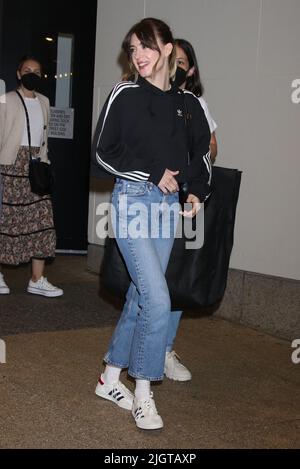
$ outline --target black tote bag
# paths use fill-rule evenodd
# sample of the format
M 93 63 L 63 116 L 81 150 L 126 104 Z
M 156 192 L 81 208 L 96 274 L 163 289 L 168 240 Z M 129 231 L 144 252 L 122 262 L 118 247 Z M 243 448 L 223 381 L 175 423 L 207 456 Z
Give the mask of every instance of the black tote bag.
M 241 180 L 241 172 L 237 170 L 219 167 L 213 167 L 213 193 L 205 205 L 205 226 L 204 243 L 201 249 L 193 250 L 185 250 L 186 238 L 176 238 L 166 274 L 172 304 L 172 310 L 182 309 L 195 310 L 212 306 L 221 301 L 226 289 L 230 258 L 233 246 L 235 218 Z M 130 278 L 115 239 L 107 238 L 106 246 L 100 274 L 101 278 L 101 288 L 118 298 L 125 300 L 125 296 L 130 284 Z

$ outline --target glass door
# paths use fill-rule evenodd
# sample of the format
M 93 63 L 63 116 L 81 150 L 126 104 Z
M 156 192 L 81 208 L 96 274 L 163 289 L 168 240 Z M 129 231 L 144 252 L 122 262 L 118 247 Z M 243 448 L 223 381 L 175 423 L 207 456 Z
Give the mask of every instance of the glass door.
M 90 150 L 91 143 L 96 26 L 97 8 L 97 0 L 89 0 L 88 9 L 85 1 L 74 2 L 70 0 L 44 0 L 40 2 L 33 0 L 0 0 L 0 14 L 2 9 L 2 27 L 0 35 L 0 77 L 6 84 L 8 91 L 16 87 L 15 72 L 20 58 L 26 54 L 34 55 L 42 62 L 44 70 L 43 94 L 49 97 L 51 106 L 51 123 L 49 143 L 49 154 L 55 173 L 55 186 L 53 196 L 54 213 L 58 244 L 58 251 L 87 252 L 87 242 Z

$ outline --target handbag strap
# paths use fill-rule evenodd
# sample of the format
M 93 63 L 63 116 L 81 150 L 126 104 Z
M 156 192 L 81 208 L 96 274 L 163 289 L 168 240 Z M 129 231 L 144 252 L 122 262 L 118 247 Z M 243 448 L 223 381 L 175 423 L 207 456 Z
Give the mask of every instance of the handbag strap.
M 31 141 L 31 136 L 30 123 L 28 111 L 24 100 L 21 94 L 17 89 L 16 92 L 20 99 L 24 108 L 26 117 L 27 128 L 28 138 L 29 150 L 30 160 L 32 160 L 32 156 Z

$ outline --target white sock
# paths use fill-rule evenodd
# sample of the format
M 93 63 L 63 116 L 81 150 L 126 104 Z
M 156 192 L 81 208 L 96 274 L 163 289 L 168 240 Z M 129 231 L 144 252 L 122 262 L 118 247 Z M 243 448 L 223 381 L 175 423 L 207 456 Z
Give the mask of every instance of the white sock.
M 111 365 L 107 365 L 103 374 L 102 375 L 102 379 L 103 377 L 104 384 L 113 384 L 119 381 L 120 376 L 122 369 L 120 368 L 115 367 Z
M 146 380 L 144 380 L 136 379 L 135 397 L 139 400 L 148 399 L 150 398 L 150 381 Z

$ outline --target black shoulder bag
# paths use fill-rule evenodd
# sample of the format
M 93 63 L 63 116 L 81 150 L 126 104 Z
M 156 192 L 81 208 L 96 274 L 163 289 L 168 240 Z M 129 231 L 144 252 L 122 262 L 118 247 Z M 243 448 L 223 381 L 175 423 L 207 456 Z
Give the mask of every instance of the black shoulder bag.
M 29 179 L 32 193 L 42 196 L 47 195 L 51 193 L 54 180 L 52 171 L 51 167 L 48 163 L 42 162 L 40 158 L 32 158 L 31 139 L 30 124 L 28 112 L 26 105 L 22 96 L 18 91 L 16 91 L 23 105 L 25 112 L 27 125 L 28 139 L 30 159 L 29 162 Z

